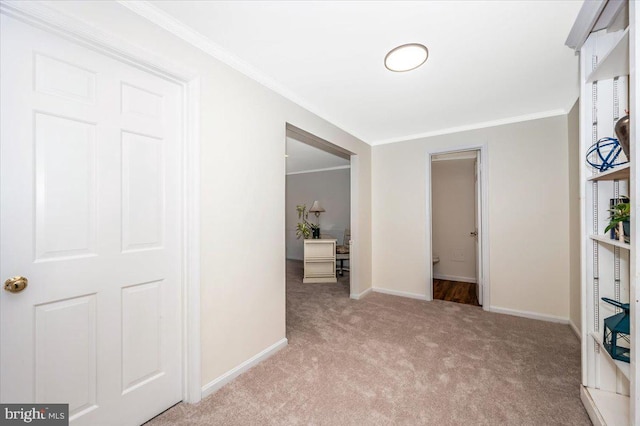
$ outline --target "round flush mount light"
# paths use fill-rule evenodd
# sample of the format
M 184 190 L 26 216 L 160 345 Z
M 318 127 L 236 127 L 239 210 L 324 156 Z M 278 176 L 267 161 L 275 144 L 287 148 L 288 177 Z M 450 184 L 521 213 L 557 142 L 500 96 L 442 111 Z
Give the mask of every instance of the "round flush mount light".
M 409 43 L 397 47 L 391 50 L 384 58 L 385 67 L 391 71 L 398 72 L 403 72 L 415 69 L 422 65 L 428 59 L 428 50 L 424 45 L 416 43 Z

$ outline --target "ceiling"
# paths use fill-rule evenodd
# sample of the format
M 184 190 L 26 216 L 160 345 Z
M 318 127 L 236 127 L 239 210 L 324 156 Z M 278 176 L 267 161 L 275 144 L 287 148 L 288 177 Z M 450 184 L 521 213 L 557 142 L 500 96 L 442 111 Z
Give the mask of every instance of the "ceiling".
M 287 155 L 286 162 L 286 174 L 296 174 L 310 172 L 343 168 L 349 168 L 350 161 L 324 151 L 294 139 L 287 137 L 286 142 L 286 151 Z
M 178 26 L 182 33 L 203 42 L 224 61 L 372 145 L 566 113 L 578 97 L 578 59 L 564 43 L 582 3 L 574 0 L 492 1 L 431 1 L 417 2 L 383 1 L 169 1 L 148 2 L 165 21 L 165 28 Z M 405 73 L 392 73 L 384 67 L 383 60 L 388 51 L 399 45 L 412 42 L 421 43 L 429 47 L 429 58 L 421 68 Z

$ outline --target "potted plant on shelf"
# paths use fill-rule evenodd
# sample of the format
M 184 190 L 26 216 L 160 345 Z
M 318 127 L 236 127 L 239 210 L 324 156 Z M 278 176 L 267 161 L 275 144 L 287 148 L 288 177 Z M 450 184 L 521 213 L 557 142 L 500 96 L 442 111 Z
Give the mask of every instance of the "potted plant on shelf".
M 613 208 L 609 209 L 611 213 L 609 224 L 605 229 L 605 233 L 612 229 L 615 230 L 617 238 L 628 243 L 630 234 L 630 203 L 627 198 L 627 201 L 616 204 Z
M 308 216 L 306 205 L 297 205 L 296 208 L 298 215 L 298 219 L 302 221 L 297 223 L 296 232 L 297 239 L 301 238 L 308 239 L 312 234 L 315 239 L 319 238 L 319 226 L 311 223 L 307 220 Z

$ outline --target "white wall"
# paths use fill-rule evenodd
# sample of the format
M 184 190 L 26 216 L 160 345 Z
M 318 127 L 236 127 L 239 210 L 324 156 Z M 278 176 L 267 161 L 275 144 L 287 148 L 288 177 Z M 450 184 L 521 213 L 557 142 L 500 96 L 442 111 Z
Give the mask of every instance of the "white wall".
M 567 116 L 554 117 L 373 147 L 372 199 L 373 209 L 373 287 L 425 296 L 430 278 L 427 244 L 429 236 L 426 229 L 427 150 L 449 150 L 473 144 L 488 144 L 488 189 L 491 306 L 529 312 L 569 319 L 569 214 Z
M 469 235 L 475 228 L 475 159 L 465 159 L 463 160 L 450 160 L 432 161 L 431 169 L 432 181 L 432 245 L 433 255 L 439 257 L 440 261 L 433 266 L 434 278 L 466 282 L 476 282 L 476 248 L 475 238 Z
M 580 209 L 580 166 L 582 159 L 580 158 L 579 137 L 579 104 L 577 100 L 567 117 L 568 123 L 569 188 L 570 258 L 570 319 L 577 330 L 581 330 L 581 287 L 580 244 L 581 239 L 580 224 L 581 220 Z
M 309 209 L 315 200 L 319 200 L 320 204 L 326 211 L 320 214 L 319 221 L 322 236 L 327 235 L 337 239 L 337 244 L 343 244 L 344 230 L 350 227 L 350 169 L 341 169 L 320 172 L 286 175 L 286 239 L 287 259 L 293 259 L 302 260 L 304 256 L 303 249 L 303 239 L 297 239 L 295 233 L 298 220 L 296 205 L 305 204 Z M 316 216 L 311 212 L 308 221 L 316 223 Z
M 360 267 L 360 289 L 351 290 L 357 293 L 364 291 L 371 283 L 370 159 L 371 150 L 368 145 L 152 24 L 115 2 L 101 1 L 48 1 L 47 5 L 86 21 L 97 28 L 114 33 L 119 37 L 185 67 L 196 70 L 201 80 L 201 266 L 202 384 L 207 384 L 285 337 L 285 122 L 289 123 L 357 154 L 359 195 L 357 199 L 359 228 L 357 262 Z

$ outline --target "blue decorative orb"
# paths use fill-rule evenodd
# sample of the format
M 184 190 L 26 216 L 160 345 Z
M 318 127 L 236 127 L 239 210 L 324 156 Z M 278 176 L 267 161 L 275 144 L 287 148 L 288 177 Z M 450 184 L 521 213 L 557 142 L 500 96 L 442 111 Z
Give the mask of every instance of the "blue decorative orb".
M 609 137 L 604 137 L 599 140 L 588 149 L 586 156 L 586 162 L 591 166 L 601 172 L 629 162 L 620 159 L 620 154 L 622 151 L 622 147 L 617 139 Z

